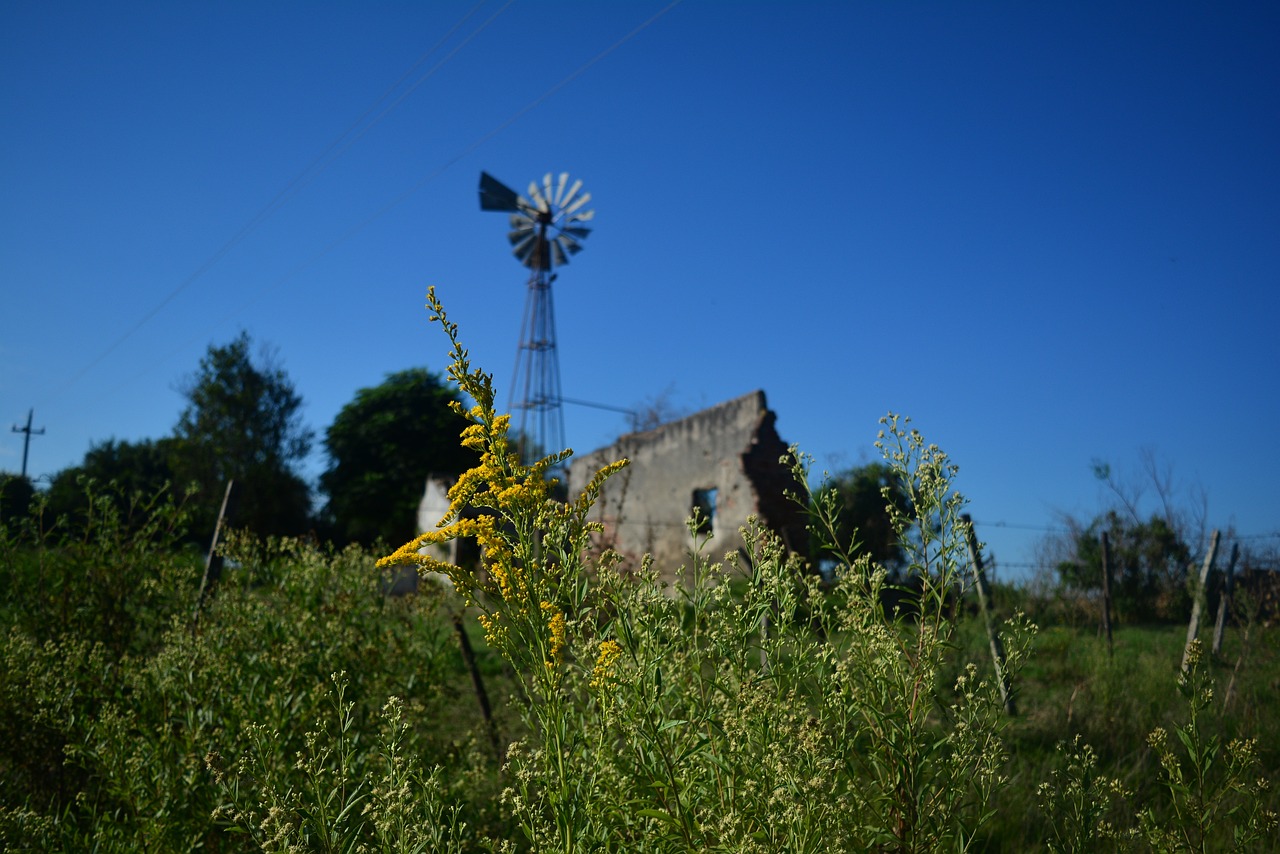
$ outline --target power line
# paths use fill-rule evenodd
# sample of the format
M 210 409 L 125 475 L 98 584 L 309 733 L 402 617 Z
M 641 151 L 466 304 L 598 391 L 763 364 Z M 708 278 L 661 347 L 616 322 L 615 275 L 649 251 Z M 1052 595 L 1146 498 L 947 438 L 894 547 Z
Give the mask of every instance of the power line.
M 633 409 L 606 404 L 568 398 L 562 396 L 558 398 L 560 402 L 573 405 L 620 413 L 630 415 L 638 415 L 637 411 Z
M 1032 525 L 1034 524 L 1003 522 L 1005 521 L 983 521 L 975 520 L 971 523 L 977 528 L 1000 528 L 1037 531 L 1052 533 L 1070 533 L 1069 529 L 1056 526 Z
M 379 97 L 241 228 L 158 303 L 86 365 L 51 393 L 53 398 L 61 396 L 157 315 L 171 302 L 212 268 L 235 247 L 324 172 L 344 153 L 383 119 L 409 95 L 437 72 L 467 44 L 486 28 L 515 1 L 510 0 L 465 39 L 398 98 L 361 129 L 361 123 L 418 68 L 447 42 L 488 0 L 480 0 L 434 45 L 427 51 L 385 92 Z
M 982 521 L 974 520 L 973 525 L 977 528 L 996 528 L 1035 531 L 1048 533 L 1065 534 L 1078 533 L 1071 529 L 1058 526 L 1051 526 L 999 521 Z M 1232 540 L 1249 540 L 1280 539 L 1280 531 L 1267 532 L 1250 534 L 1233 534 L 1228 538 Z
M 269 285 L 258 290 L 252 298 L 242 303 L 217 321 L 216 326 L 243 314 L 244 310 L 253 305 L 342 245 L 406 201 L 449 169 L 548 99 L 578 77 L 680 4 L 683 0 L 674 1 L 586 62 L 489 131 L 476 139 L 407 189 L 394 197 L 375 212 L 344 232 Z M 117 385 L 103 397 L 109 396 L 147 373 L 166 359 L 152 362 L 139 373 Z M 173 356 L 185 350 L 193 339 L 188 339 L 169 354 Z

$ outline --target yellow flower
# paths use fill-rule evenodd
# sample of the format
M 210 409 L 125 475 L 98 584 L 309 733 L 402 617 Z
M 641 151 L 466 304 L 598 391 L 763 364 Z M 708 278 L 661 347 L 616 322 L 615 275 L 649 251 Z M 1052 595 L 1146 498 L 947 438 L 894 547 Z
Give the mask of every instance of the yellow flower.
M 480 614 L 477 618 L 485 632 L 486 641 L 492 649 L 500 649 L 504 647 L 507 636 L 507 629 L 499 615 Z
M 565 644 L 566 624 L 564 615 L 550 602 L 542 601 L 540 605 L 541 610 L 547 617 L 547 624 L 550 635 L 550 642 L 549 659 L 545 663 L 549 669 L 559 662 L 561 653 Z
M 611 685 L 614 679 L 616 664 L 622 654 L 622 647 L 618 641 L 610 639 L 602 642 L 599 647 L 597 659 L 590 682 L 591 688 L 602 689 Z

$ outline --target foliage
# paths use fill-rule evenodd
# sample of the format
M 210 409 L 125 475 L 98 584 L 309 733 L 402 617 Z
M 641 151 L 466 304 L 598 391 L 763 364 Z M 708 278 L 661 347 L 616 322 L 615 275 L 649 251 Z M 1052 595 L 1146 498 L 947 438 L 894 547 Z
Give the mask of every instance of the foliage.
M 93 444 L 80 465 L 66 468 L 55 474 L 47 492 L 47 512 L 52 519 L 65 517 L 68 525 L 80 526 L 92 510 L 86 503 L 85 481 L 92 480 L 102 486 L 114 483 L 119 487 L 99 492 L 111 496 L 119 511 L 127 513 L 128 503 L 157 494 L 168 485 L 175 483 L 175 475 L 170 462 L 171 440 L 129 442 L 112 439 Z
M 180 547 L 186 532 L 187 509 L 165 488 L 151 495 L 123 495 L 118 487 L 89 481 L 81 483 L 83 515 L 70 525 L 65 518 L 52 518 L 42 494 L 35 498 L 28 518 L 0 528 L 0 587 L 10 592 L 0 609 L 7 625 L 17 625 L 40 642 L 69 639 L 102 645 L 116 657 L 150 651 L 195 579 L 194 556 Z
M 0 472 L 0 525 L 10 525 L 26 517 L 31 502 L 35 494 L 34 485 L 28 476 L 14 474 L 7 472 Z
M 495 816 L 485 782 L 491 762 L 475 746 L 459 692 L 466 684 L 453 648 L 453 632 L 440 595 L 389 600 L 370 556 L 358 550 L 322 551 L 296 540 L 263 541 L 237 534 L 227 546 L 227 574 L 196 623 L 192 619 L 200 567 L 175 545 L 179 509 L 163 497 L 152 502 L 153 525 L 146 530 L 122 525 L 113 515 L 114 500 L 98 495 L 89 505 L 103 509 L 75 540 L 41 531 L 38 517 L 19 532 L 3 532 L 0 565 L 21 607 L 5 608 L 0 654 L 0 850 L 255 850 L 254 833 L 233 821 L 230 786 L 239 798 L 266 804 L 281 791 L 302 791 L 306 776 L 295 759 L 308 748 L 308 726 L 321 733 L 334 708 L 332 673 L 346 671 L 341 705 L 351 768 L 384 768 L 361 839 L 371 843 L 400 823 L 418 831 L 429 790 L 469 805 L 456 826 L 491 827 Z M 237 776 L 234 770 L 251 761 L 271 769 L 273 777 Z M 385 739 L 364 735 L 381 719 L 387 728 Z M 432 770 L 446 761 L 454 772 L 446 782 Z M 408 801 L 394 786 L 410 785 L 413 801 Z M 116 575 L 119 586 L 95 593 Z M 455 726 L 440 725 L 452 715 L 459 717 Z M 126 626 L 117 614 L 134 617 Z
M 457 480 L 444 528 L 411 542 L 389 559 L 444 572 L 470 608 L 426 582 L 417 596 L 391 598 L 372 557 L 359 548 L 321 549 L 296 539 L 230 537 L 225 578 L 195 618 L 197 563 L 178 541 L 183 507 L 166 495 L 139 501 L 139 523 L 126 523 L 120 499 L 90 481 L 88 525 L 72 530 L 40 515 L 0 530 L 0 573 L 14 595 L 0 610 L 0 849 L 50 851 L 686 851 L 757 852 L 999 850 L 1266 850 L 1277 801 L 1264 780 L 1277 764 L 1280 724 L 1271 713 L 1280 647 L 1260 623 L 1228 641 L 1222 662 L 1194 660 L 1176 695 L 1172 688 L 1182 642 L 1176 631 L 1122 626 L 1113 659 L 1093 635 L 1056 626 L 1040 633 L 1019 615 L 1004 624 L 1010 676 L 1032 690 L 1019 695 L 1020 718 L 1008 719 L 986 660 L 987 638 L 958 605 L 967 586 L 962 499 L 951 489 L 956 467 L 903 419 L 888 417 L 878 445 L 906 500 L 888 509 L 912 579 L 912 608 L 887 609 L 888 569 L 846 543 L 821 539 L 840 564 L 833 584 L 824 584 L 757 524 L 746 529 L 747 551 L 716 562 L 696 518 L 690 521 L 691 556 L 678 581 L 667 587 L 650 564 L 634 575 L 615 571 L 616 557 L 587 550 L 593 500 L 620 462 L 603 469 L 581 496 L 560 504 L 546 475 L 566 454 L 522 466 L 507 436 L 509 418 L 494 412 L 491 377 L 473 368 L 433 293 L 430 304 L 452 343 L 451 377 L 475 400 L 461 441 L 481 459 Z M 506 697 L 494 724 L 510 745 L 499 768 L 453 639 L 477 622 L 479 672 Z M 819 532 L 841 533 L 839 491 L 821 487 L 797 497 Z M 428 547 L 456 536 L 476 537 L 485 553 L 480 566 L 441 565 Z M 1230 672 L 1232 682 L 1219 704 L 1200 668 Z M 93 592 L 109 580 L 106 566 L 130 585 Z M 791 456 L 797 484 L 808 484 L 804 461 Z
M 1102 581 L 1102 556 L 1101 533 L 1107 532 L 1113 603 L 1119 618 L 1136 621 L 1164 618 L 1183 612 L 1188 599 L 1188 569 L 1192 559 L 1190 547 L 1162 516 L 1153 516 L 1144 523 L 1129 522 L 1114 510 L 1108 512 L 1074 535 L 1074 556 L 1058 564 L 1058 572 L 1064 584 L 1077 589 L 1100 589 Z
M 170 447 L 172 467 L 180 483 L 195 482 L 199 488 L 197 511 L 193 515 L 193 532 L 204 538 L 212 533 L 227 480 L 237 481 L 235 523 L 262 536 L 302 534 L 309 527 L 310 491 L 295 469 L 311 448 L 312 432 L 301 423 L 302 401 L 285 372 L 267 352 L 256 363 L 250 356 L 250 337 L 244 332 L 226 346 L 210 346 L 196 373 L 186 381 L 182 389 L 188 403 L 179 418 Z
M 1098 776 L 1094 750 L 1077 738 L 1069 752 L 1066 767 L 1038 789 L 1042 809 L 1049 815 L 1053 828 L 1051 851 L 1099 850 L 1104 842 L 1121 850 L 1148 850 L 1156 852 L 1205 852 L 1226 847 L 1230 850 L 1251 850 L 1268 842 L 1278 822 L 1275 812 L 1262 805 L 1269 783 L 1258 774 L 1260 764 L 1256 740 L 1236 739 L 1226 742 L 1206 727 L 1206 714 L 1213 702 L 1213 688 L 1201 664 L 1202 651 L 1198 641 L 1194 641 L 1187 671 L 1180 674 L 1176 684 L 1187 705 L 1187 722 L 1171 726 L 1181 750 L 1174 746 L 1165 727 L 1155 727 L 1146 738 L 1158 764 L 1158 781 L 1168 791 L 1169 810 L 1158 810 L 1150 803 L 1138 810 L 1134 821 L 1112 823 L 1121 810 L 1119 804 L 1133 795 L 1120 780 Z
M 445 386 L 439 376 L 419 367 L 388 375 L 380 385 L 358 390 L 354 400 L 343 407 L 327 430 L 324 441 L 330 464 L 320 478 L 320 488 L 328 497 L 327 512 L 336 542 L 356 541 L 369 546 L 376 541 L 403 542 L 415 534 L 417 504 L 427 475 L 456 476 L 475 463 L 475 456 L 457 444 L 457 436 L 467 422 L 448 407 L 458 397 Z
M 838 473 L 830 478 L 824 487 L 825 491 L 833 492 L 840 508 L 833 531 L 828 532 L 828 538 L 837 543 L 856 544 L 853 549 L 854 556 L 865 553 L 873 564 L 884 566 L 893 572 L 902 568 L 904 550 L 894 526 L 890 506 L 901 516 L 911 512 L 902 485 L 891 467 L 884 462 L 873 462 Z M 819 543 L 813 543 L 810 553 L 816 556 L 834 557 Z
M 564 459 L 562 453 L 522 467 L 509 448 L 507 417 L 494 413 L 491 378 L 472 366 L 433 292 L 429 304 L 453 345 L 450 375 L 475 402 L 462 442 L 482 452 L 481 463 L 458 480 L 444 527 L 413 540 L 383 562 L 410 562 L 445 573 L 463 595 L 479 607 L 488 642 L 513 666 L 529 703 L 521 709 L 530 733 L 509 755 L 511 783 L 503 799 L 533 850 L 626 850 L 787 851 L 966 848 L 987 818 L 986 805 L 1001 776 L 1003 712 L 997 689 L 971 665 L 950 685 L 938 679 L 954 628 L 947 616 L 949 592 L 963 577 L 962 500 L 949 489 L 954 468 L 937 448 L 892 417 L 883 436 L 886 459 L 897 472 L 915 515 L 892 514 L 899 537 L 912 524 L 922 531 L 909 552 L 909 570 L 922 581 L 917 623 L 888 616 L 880 602 L 887 571 L 828 542 L 846 561 L 836 594 L 827 596 L 767 531 L 753 527 L 749 560 L 739 566 L 709 562 L 697 551 L 685 577 L 665 592 L 651 569 L 635 581 L 611 570 L 611 559 L 584 566 L 591 507 L 604 480 L 626 464 L 623 460 L 600 471 L 581 495 L 564 506 L 549 500 L 546 472 Z M 486 573 L 439 563 L 427 547 L 458 536 L 475 536 L 484 551 Z M 838 530 L 835 492 L 814 510 L 825 531 Z M 1011 635 L 1015 672 L 1029 628 L 1019 625 Z M 797 481 L 808 480 L 796 460 Z
M 346 701 L 347 673 L 333 674 L 332 722 L 305 734 L 305 744 L 292 770 L 279 763 L 280 732 L 255 724 L 248 728 L 250 747 L 229 776 L 213 762 L 216 781 L 232 798 L 215 810 L 265 851 L 335 851 L 461 852 L 463 830 L 458 807 L 446 808 L 440 767 L 425 775 L 413 755 L 405 751 L 410 731 L 402 700 L 392 696 L 382 710 L 377 751 L 362 749 L 360 730 L 355 727 L 354 702 Z M 247 782 L 260 787 L 255 793 Z
M 115 675 L 130 656 L 145 657 L 161 646 L 170 621 L 193 591 L 195 561 L 178 546 L 184 533 L 185 511 L 164 491 L 149 497 L 123 497 L 90 481 L 85 487 L 85 515 L 74 527 L 49 518 L 41 496 L 35 501 L 29 518 L 0 528 L 0 588 L 8 591 L 0 607 L 0 707 L 0 803 L 28 800 L 40 805 L 58 801 L 86 785 L 86 774 L 64 763 L 65 753 L 76 745 L 82 727 L 119 688 Z
M 1068 590 L 1094 596 L 1102 584 L 1101 534 L 1108 534 L 1112 597 L 1117 620 L 1135 622 L 1175 619 L 1184 614 L 1190 599 L 1189 570 L 1202 559 L 1206 538 L 1207 496 L 1193 484 L 1189 488 L 1176 482 L 1171 466 L 1162 463 L 1152 449 L 1142 449 L 1136 471 L 1123 475 L 1105 461 L 1093 460 L 1091 471 L 1104 488 L 1104 509 L 1088 522 L 1063 514 L 1063 531 L 1050 534 L 1041 544 L 1041 565 Z

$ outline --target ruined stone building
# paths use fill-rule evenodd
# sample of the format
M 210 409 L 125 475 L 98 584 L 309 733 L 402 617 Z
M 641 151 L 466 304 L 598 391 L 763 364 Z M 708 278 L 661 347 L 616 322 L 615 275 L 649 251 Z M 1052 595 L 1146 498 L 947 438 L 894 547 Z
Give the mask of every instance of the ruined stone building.
M 753 515 L 778 534 L 789 548 L 804 554 L 808 540 L 803 515 L 783 491 L 798 491 L 790 469 L 779 461 L 788 448 L 775 430 L 776 415 L 767 408 L 764 391 L 756 391 L 648 431 L 625 435 L 612 445 L 571 461 L 568 494 L 576 496 L 602 466 L 625 457 L 632 463 L 609 479 L 591 517 L 605 526 L 604 541 L 637 565 L 643 554 L 653 554 L 656 567 L 666 576 L 687 562 L 694 541 L 686 522 L 696 507 L 699 511 L 703 532 L 712 534 L 706 556 L 716 560 L 744 545 L 738 529 Z
M 612 445 L 572 460 L 568 478 L 568 495 L 575 498 L 600 468 L 625 456 L 632 463 L 609 479 L 590 517 L 606 528 L 601 543 L 617 550 L 631 566 L 638 566 L 644 554 L 653 554 L 656 568 L 667 578 L 688 561 L 694 539 L 686 522 L 697 507 L 702 521 L 701 534 L 711 533 L 705 555 L 714 561 L 744 546 L 739 530 L 753 514 L 777 534 L 792 551 L 806 553 L 807 537 L 803 515 L 784 492 L 798 490 L 789 468 L 779 462 L 787 447 L 775 430 L 776 415 L 767 408 L 764 392 L 756 391 L 648 431 L 625 435 Z M 433 529 L 450 506 L 447 491 L 453 480 L 429 476 L 418 513 L 418 531 Z M 456 542 L 436 550 L 436 558 L 453 563 L 475 557 L 473 545 L 460 556 Z

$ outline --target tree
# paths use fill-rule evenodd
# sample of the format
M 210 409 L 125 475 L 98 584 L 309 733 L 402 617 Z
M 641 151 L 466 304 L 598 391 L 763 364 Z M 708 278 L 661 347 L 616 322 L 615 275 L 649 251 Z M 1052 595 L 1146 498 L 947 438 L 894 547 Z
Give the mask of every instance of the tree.
M 213 528 L 227 481 L 236 480 L 236 512 L 233 523 L 262 536 L 304 534 L 310 525 L 310 491 L 296 469 L 309 451 L 314 434 L 301 421 L 302 400 L 271 351 L 262 350 L 256 365 L 250 356 L 250 337 L 244 332 L 228 345 L 210 347 L 197 372 L 184 383 L 181 389 L 188 402 L 178 421 L 169 447 L 171 464 L 180 483 L 194 482 L 199 488 L 198 504 L 193 510 L 193 536 L 207 537 Z
M 1102 570 L 1101 533 L 1107 532 L 1112 595 L 1118 616 L 1131 620 L 1166 618 L 1181 614 L 1188 600 L 1187 573 L 1192 561 L 1191 549 L 1180 534 L 1161 515 L 1154 515 L 1144 522 L 1135 522 L 1115 510 L 1110 510 L 1093 520 L 1088 527 L 1074 532 L 1074 554 L 1058 563 L 1058 572 L 1063 584 L 1075 589 L 1096 590 L 1101 588 Z
M 30 505 L 35 493 L 34 486 L 29 476 L 0 471 L 0 527 L 12 525 L 26 518 Z
M 47 495 L 47 516 L 53 520 L 64 516 L 74 525 L 85 519 L 89 500 L 82 482 L 92 480 L 103 486 L 113 483 L 118 487 L 107 492 L 126 520 L 134 498 L 150 499 L 176 480 L 170 461 L 170 440 L 132 442 L 110 439 L 92 445 L 80 465 L 68 467 L 53 476 Z
M 840 506 L 836 543 L 857 542 L 853 555 L 869 554 L 872 561 L 892 570 L 902 569 L 903 549 L 898 536 L 894 529 L 888 507 L 896 506 L 906 515 L 910 504 L 898 476 L 887 463 L 873 462 L 833 475 L 826 488 L 835 491 Z M 810 552 L 821 558 L 821 552 L 816 543 Z
M 633 406 L 626 416 L 627 430 L 631 433 L 648 431 L 684 417 L 689 414 L 685 407 L 678 406 L 673 402 L 674 385 L 669 385 L 657 394 L 649 396 Z
M 1106 461 L 1094 460 L 1089 467 L 1103 488 L 1104 509 L 1087 524 L 1071 514 L 1061 514 L 1064 530 L 1045 537 L 1040 546 L 1042 568 L 1051 570 L 1065 587 L 1085 591 L 1100 591 L 1102 583 L 1101 533 L 1108 535 L 1112 598 L 1119 618 L 1133 621 L 1184 618 L 1189 597 L 1188 570 L 1202 558 L 1198 545 L 1206 542 L 1207 497 L 1196 484 L 1186 488 L 1175 482 L 1171 466 L 1160 461 L 1153 450 L 1142 449 L 1137 471 L 1121 475 Z M 1148 496 L 1154 496 L 1154 510 L 1147 512 Z
M 468 422 L 450 408 L 450 402 L 460 400 L 438 375 L 420 367 L 388 374 L 380 385 L 357 390 L 355 398 L 344 406 L 326 432 L 324 443 L 330 463 L 320 478 L 320 489 L 327 497 L 326 516 L 336 540 L 371 544 L 379 539 L 397 546 L 416 535 L 416 510 L 427 475 L 454 476 L 477 464 L 475 453 L 460 446 L 458 437 Z

